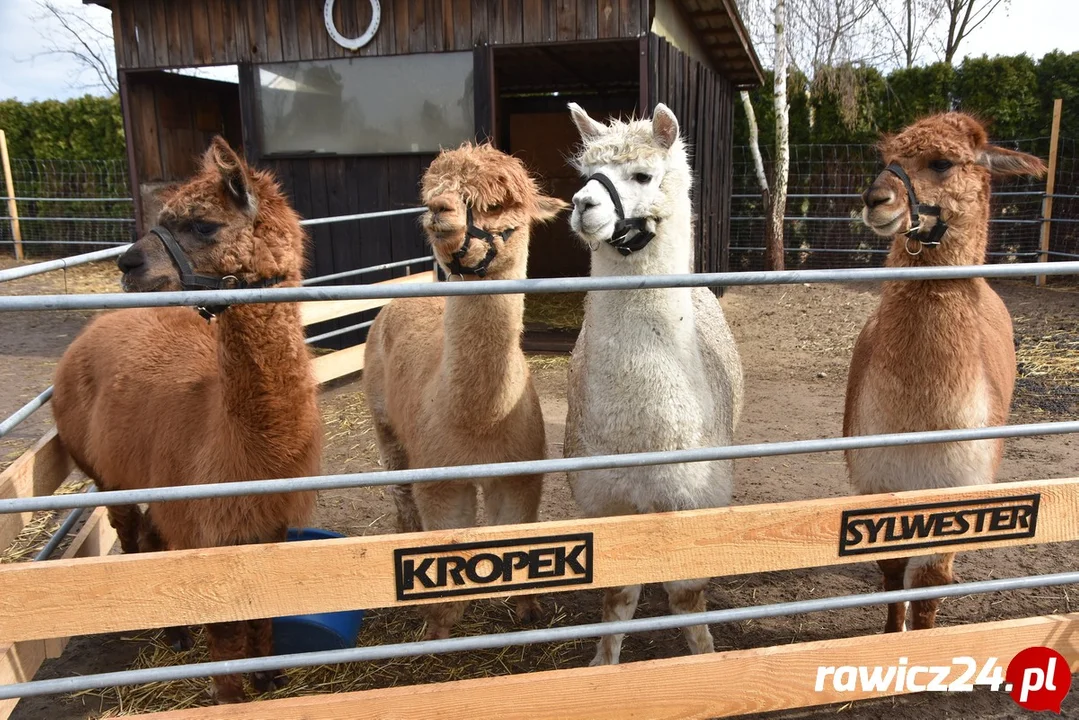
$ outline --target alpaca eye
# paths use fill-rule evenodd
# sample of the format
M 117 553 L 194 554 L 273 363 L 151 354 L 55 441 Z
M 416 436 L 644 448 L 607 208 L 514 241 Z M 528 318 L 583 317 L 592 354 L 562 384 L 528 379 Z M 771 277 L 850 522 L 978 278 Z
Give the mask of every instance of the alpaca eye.
M 501 212 L 503 209 L 503 204 L 493 204 L 487 206 L 487 211 L 493 213 Z
M 205 239 L 209 239 L 213 237 L 221 227 L 219 224 L 210 222 L 200 221 L 194 221 L 190 224 L 192 229 L 196 234 Z
M 929 163 L 929 167 L 936 172 L 941 173 L 946 171 L 953 167 L 953 163 L 949 160 L 943 158 L 934 160 Z
M 636 173 L 633 177 L 634 181 L 640 184 L 646 184 L 652 181 L 652 175 L 645 173 Z

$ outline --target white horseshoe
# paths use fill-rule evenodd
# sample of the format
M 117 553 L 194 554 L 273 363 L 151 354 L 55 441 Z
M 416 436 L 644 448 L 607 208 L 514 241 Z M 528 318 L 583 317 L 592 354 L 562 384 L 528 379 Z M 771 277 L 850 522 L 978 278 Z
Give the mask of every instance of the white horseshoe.
M 346 49 L 357 50 L 369 43 L 373 38 L 379 26 L 381 12 L 379 0 L 369 0 L 372 10 L 372 17 L 369 25 L 363 34 L 356 38 L 347 38 L 341 35 L 337 29 L 333 17 L 333 11 L 335 0 L 326 0 L 324 7 L 324 21 L 327 32 L 335 42 Z

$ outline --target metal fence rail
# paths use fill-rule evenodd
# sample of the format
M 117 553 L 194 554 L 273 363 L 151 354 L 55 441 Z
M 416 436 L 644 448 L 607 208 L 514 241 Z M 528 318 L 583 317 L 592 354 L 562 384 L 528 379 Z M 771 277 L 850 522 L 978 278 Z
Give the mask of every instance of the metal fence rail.
M 676 288 L 813 283 L 833 283 L 1019 277 L 1039 275 L 1066 275 L 1079 273 L 1079 262 L 1050 262 L 1045 263 L 897 268 L 853 268 L 830 270 L 798 270 L 635 276 L 586 277 L 418 283 L 397 285 L 351 285 L 331 287 L 313 287 L 85 295 L 0 296 L 0 312 L 36 310 L 78 310 L 287 302 L 536 293 L 556 293 L 657 288 Z
M 650 466 L 876 448 L 1029 436 L 1079 433 L 1079 421 L 1044 423 L 873 435 L 697 448 L 677 450 L 425 468 L 176 486 L 100 492 L 92 496 L 62 495 L 0 499 L 0 514 L 169 501 L 232 497 L 243 495 L 385 486 L 404 484 L 506 477 L 519 475 Z
M 607 635 L 677 629 L 700 624 L 721 624 L 816 612 L 1002 591 L 1079 584 L 1079 571 L 1045 575 L 997 579 L 931 587 L 870 593 L 658 617 L 605 622 L 465 637 L 223 661 L 68 677 L 0 686 L 0 700 L 77 692 L 106 687 L 171 681 L 229 674 L 279 670 L 292 667 L 306 667 L 508 647 L 548 642 L 563 642 Z

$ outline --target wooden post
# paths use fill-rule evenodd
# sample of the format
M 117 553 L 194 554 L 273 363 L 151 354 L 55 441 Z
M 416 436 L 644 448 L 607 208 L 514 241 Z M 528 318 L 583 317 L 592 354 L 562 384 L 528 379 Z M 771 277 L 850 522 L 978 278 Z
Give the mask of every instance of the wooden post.
M 7 204 L 11 222 L 16 259 L 20 260 L 24 259 L 21 234 L 15 198 L 15 193 L 5 132 L 0 129 L 0 161 L 2 161 L 7 197 Z
M 1043 201 L 1043 214 L 1040 241 L 1040 262 L 1047 262 L 1051 229 L 1051 221 L 1058 153 L 1060 124 L 1062 107 L 1062 99 L 1058 98 L 1054 100 L 1048 172 L 1046 184 L 1046 196 Z M 1035 284 L 1040 286 L 1046 284 L 1046 275 L 1038 275 Z

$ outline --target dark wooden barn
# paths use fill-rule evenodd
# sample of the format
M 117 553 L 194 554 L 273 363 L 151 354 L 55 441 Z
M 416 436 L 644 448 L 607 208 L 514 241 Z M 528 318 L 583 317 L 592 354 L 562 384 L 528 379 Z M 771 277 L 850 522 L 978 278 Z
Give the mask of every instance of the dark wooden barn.
M 569 199 L 581 183 L 565 160 L 577 140 L 565 104 L 575 100 L 596 117 L 649 113 L 656 102 L 666 102 L 676 113 L 692 146 L 699 220 L 696 261 L 699 272 L 726 269 L 733 111 L 738 89 L 757 86 L 762 78 L 760 66 L 732 0 L 337 0 L 331 4 L 334 30 L 346 39 L 364 35 L 377 7 L 380 21 L 368 44 L 353 52 L 335 41 L 324 18 L 325 0 L 86 0 L 111 8 L 131 176 L 140 233 L 153 221 L 155 189 L 186 176 L 213 134 L 221 133 L 257 164 L 275 170 L 301 215 L 311 218 L 417 206 L 419 178 L 439 148 L 482 137 L 523 158 L 555 195 Z M 426 249 L 413 215 L 314 226 L 313 276 L 425 255 Z M 529 273 L 533 277 L 586 274 L 588 258 L 562 221 L 534 234 Z M 186 69 L 234 65 L 235 83 L 193 77 Z

